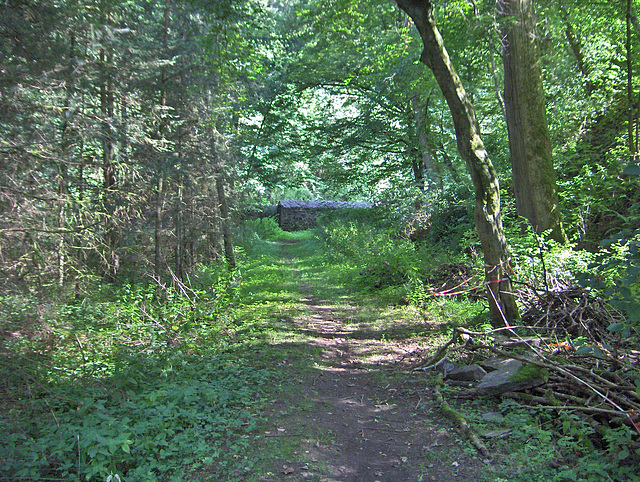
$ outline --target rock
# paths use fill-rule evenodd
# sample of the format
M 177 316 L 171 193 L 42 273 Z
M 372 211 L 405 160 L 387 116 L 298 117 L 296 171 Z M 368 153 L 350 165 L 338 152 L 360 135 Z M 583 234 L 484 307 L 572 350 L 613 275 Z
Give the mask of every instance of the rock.
M 482 414 L 481 417 L 484 421 L 493 422 L 498 422 L 503 421 L 504 417 L 501 413 L 497 412 L 489 412 Z
M 467 381 L 453 380 L 450 379 L 446 380 L 447 385 L 468 388 L 473 388 L 477 383 L 478 382 L 472 381 Z
M 512 433 L 512 429 L 498 429 L 489 431 L 483 432 L 481 432 L 480 435 L 481 437 L 489 439 L 494 438 L 502 438 L 506 437 Z
M 485 375 L 478 385 L 476 390 L 479 395 L 498 395 L 510 391 L 520 391 L 544 384 L 548 377 L 548 372 L 535 365 L 524 365 L 520 361 L 512 359 L 507 359 L 499 364 L 500 368 Z
M 445 374 L 445 377 L 448 379 L 462 381 L 478 381 L 482 379 L 487 373 L 481 366 L 475 364 L 473 365 L 464 366 L 457 368 L 455 368 Z
M 439 367 L 443 373 L 444 378 L 447 378 L 448 374 L 453 371 L 457 368 L 455 364 L 455 363 L 452 362 L 445 358 L 439 366 Z
M 479 363 L 479 365 L 483 367 L 487 372 L 498 370 L 502 368 L 508 360 L 504 358 L 494 357 Z

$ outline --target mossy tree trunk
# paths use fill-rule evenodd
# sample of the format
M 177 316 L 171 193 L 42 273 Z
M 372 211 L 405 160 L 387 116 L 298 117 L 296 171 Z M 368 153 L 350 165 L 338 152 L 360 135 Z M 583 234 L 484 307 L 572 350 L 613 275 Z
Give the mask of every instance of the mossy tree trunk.
M 475 222 L 481 243 L 485 262 L 485 277 L 493 326 L 504 326 L 504 320 L 511 321 L 518 318 L 518 309 L 512 291 L 508 271 L 509 255 L 501 219 L 499 182 L 494 168 L 484 147 L 474 108 L 451 62 L 433 16 L 433 4 L 427 0 L 396 0 L 397 5 L 412 18 L 423 40 L 424 48 L 420 60 L 432 71 L 452 114 L 456 133 L 458 151 L 465 161 L 473 182 L 475 194 Z
M 566 237 L 561 222 L 550 138 L 546 115 L 545 99 L 542 80 L 542 69 L 537 37 L 535 31 L 535 18 L 533 0 L 499 0 L 497 6 L 501 25 L 503 44 L 504 82 L 504 96 L 514 188 L 518 214 L 528 220 L 535 232 L 539 234 L 551 229 L 551 238 L 561 242 L 566 242 Z

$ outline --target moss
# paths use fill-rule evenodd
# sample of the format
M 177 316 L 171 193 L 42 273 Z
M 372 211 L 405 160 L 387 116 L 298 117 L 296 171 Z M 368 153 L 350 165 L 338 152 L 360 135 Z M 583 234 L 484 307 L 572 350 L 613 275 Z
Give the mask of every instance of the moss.
M 541 367 L 537 365 L 531 364 L 525 364 L 511 377 L 510 381 L 515 382 L 525 381 L 529 380 L 542 379 L 546 382 L 549 376 L 549 372 L 547 368 Z

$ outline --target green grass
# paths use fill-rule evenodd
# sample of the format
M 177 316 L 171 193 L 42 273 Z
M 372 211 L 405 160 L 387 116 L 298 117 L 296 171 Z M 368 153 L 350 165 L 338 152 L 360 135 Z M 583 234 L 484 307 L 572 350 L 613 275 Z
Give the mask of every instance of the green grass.
M 0 477 L 16 480 L 103 480 L 116 475 L 127 480 L 253 480 L 273 469 L 273 460 L 298 460 L 301 440 L 331 444 L 336 434 L 317 432 L 294 423 L 298 414 L 319 409 L 315 402 L 299 398 L 299 380 L 316 375 L 322 348 L 311 343 L 316 335 L 299 324 L 316 303 L 335 307 L 354 339 L 391 341 L 418 338 L 427 352 L 448 341 L 455 326 L 483 329 L 489 320 L 485 304 L 471 299 L 421 299 L 418 307 L 402 303 L 407 288 L 401 284 L 373 289 L 362 282 L 370 277 L 355 260 L 335 254 L 328 256 L 317 232 L 284 233 L 268 222 L 256 222 L 243 231 L 238 271 L 231 274 L 218 267 L 201 267 L 186 295 L 179 289 L 157 292 L 154 286 L 126 285 L 97 289 L 91 298 L 43 304 L 27 296 L 0 297 L 3 342 L 0 346 L 0 429 L 5 435 L 0 443 Z M 504 402 L 498 408 L 506 416 L 501 425 L 514 431 L 509 439 L 491 441 L 491 449 L 501 460 L 485 480 L 597 480 L 605 472 L 625 475 L 626 467 L 616 467 L 611 461 L 623 454 L 627 433 L 613 433 L 606 452 L 588 447 L 589 426 L 573 418 L 556 423 L 546 414 Z M 459 405 L 477 430 L 491 428 L 479 415 L 496 409 L 494 400 L 474 400 Z M 278 420 L 287 420 L 296 437 L 274 438 L 269 436 Z M 407 375 L 382 371 L 375 376 L 385 378 Z

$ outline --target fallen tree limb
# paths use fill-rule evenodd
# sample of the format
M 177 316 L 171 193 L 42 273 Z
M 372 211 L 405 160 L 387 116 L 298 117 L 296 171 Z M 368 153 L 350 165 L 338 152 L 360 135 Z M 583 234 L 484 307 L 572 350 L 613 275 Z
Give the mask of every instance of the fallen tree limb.
M 439 348 L 433 356 L 423 363 L 412 369 L 413 372 L 419 369 L 426 370 L 437 367 L 439 362 L 444 358 L 449 347 L 457 341 L 459 335 L 456 328 L 451 339 L 444 345 Z M 426 366 L 425 368 L 420 368 Z
M 486 446 L 474 432 L 467 422 L 463 415 L 449 405 L 444 399 L 439 389 L 444 383 L 442 376 L 438 375 L 436 378 L 436 388 L 434 391 L 435 398 L 443 414 L 458 426 L 462 432 L 482 455 L 486 457 L 490 457 L 490 453 Z

